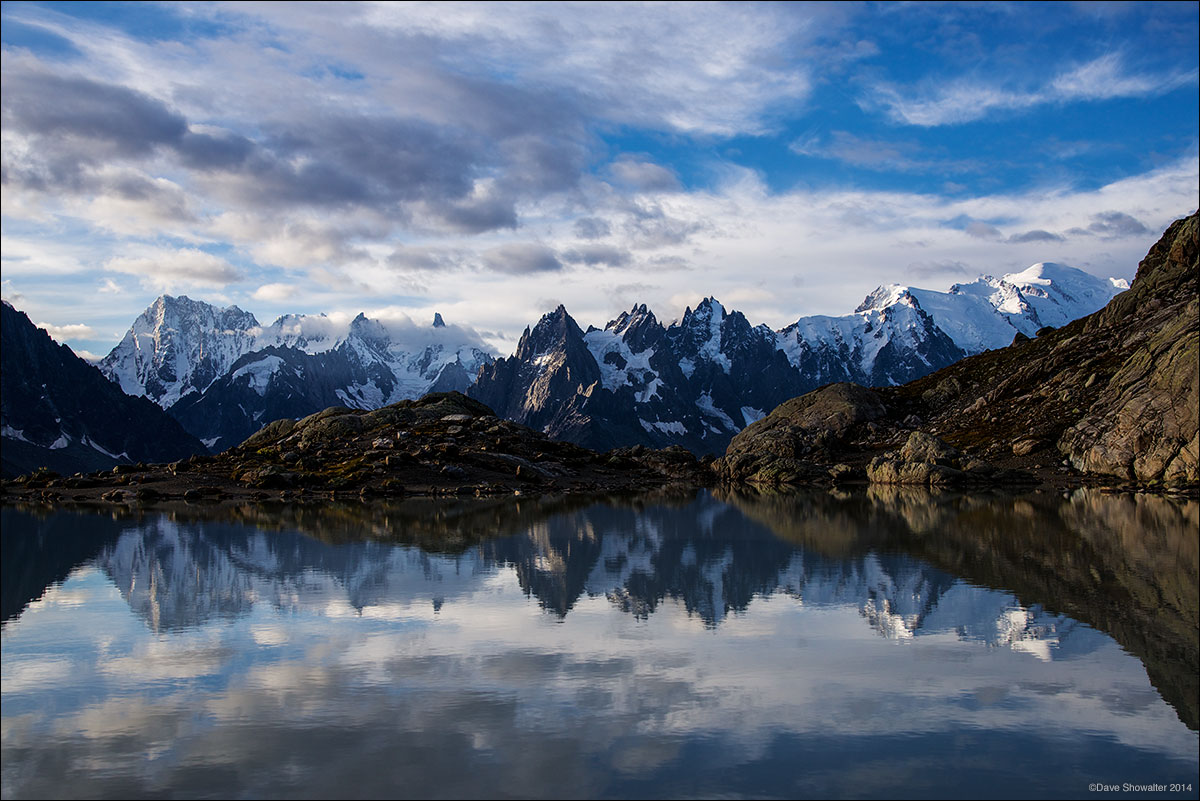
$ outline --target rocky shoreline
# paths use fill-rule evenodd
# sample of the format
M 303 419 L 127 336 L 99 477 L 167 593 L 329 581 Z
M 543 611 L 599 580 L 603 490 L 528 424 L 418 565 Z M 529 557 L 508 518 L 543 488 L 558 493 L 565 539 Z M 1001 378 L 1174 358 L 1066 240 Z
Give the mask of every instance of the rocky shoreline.
M 437 393 L 370 412 L 333 407 L 298 421 L 282 420 L 270 424 L 238 446 L 215 456 L 195 456 L 165 465 L 122 465 L 107 471 L 63 477 L 43 470 L 1 484 L 4 499 L 96 504 L 269 500 L 310 501 L 441 496 L 489 496 L 567 493 L 608 493 L 652 490 L 675 484 L 697 487 L 711 483 L 709 467 L 682 448 L 654 450 L 636 446 L 600 454 L 569 443 L 553 440 L 524 426 L 498 418 L 488 407 L 457 392 Z

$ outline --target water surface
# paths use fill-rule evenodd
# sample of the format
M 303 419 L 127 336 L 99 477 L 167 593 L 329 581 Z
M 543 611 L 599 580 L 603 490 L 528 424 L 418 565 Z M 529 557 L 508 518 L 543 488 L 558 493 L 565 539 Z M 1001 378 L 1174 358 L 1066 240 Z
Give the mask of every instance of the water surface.
M 1160 797 L 1197 796 L 1197 503 L 1094 493 L 966 496 L 874 491 L 763 496 L 697 494 L 616 500 L 411 501 L 391 506 L 243 507 L 215 515 L 198 510 L 114 514 L 3 507 L 3 709 L 0 783 L 4 797 L 678 797 L 1085 797 L 1092 783 L 1185 785 Z

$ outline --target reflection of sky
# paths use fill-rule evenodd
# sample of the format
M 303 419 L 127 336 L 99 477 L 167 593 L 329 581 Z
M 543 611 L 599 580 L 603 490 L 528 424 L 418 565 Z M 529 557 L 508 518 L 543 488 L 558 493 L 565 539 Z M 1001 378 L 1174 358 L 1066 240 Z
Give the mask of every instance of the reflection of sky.
M 203 783 L 206 792 L 245 795 L 689 795 L 710 793 L 897 795 L 963 791 L 973 794 L 1025 764 L 1030 790 L 1082 795 L 1088 781 L 1183 780 L 1195 772 L 1197 741 L 1151 687 L 1141 664 L 1106 636 L 1066 618 L 1020 607 L 1012 596 L 955 581 L 910 559 L 870 556 L 842 566 L 797 550 L 779 575 L 780 592 L 760 595 L 713 626 L 670 595 L 649 615 L 628 615 L 612 596 L 620 581 L 651 563 L 657 539 L 643 537 L 627 558 L 606 533 L 600 551 L 614 565 L 609 576 L 594 566 L 583 594 L 564 618 L 548 612 L 519 585 L 514 565 L 486 565 L 476 550 L 455 558 L 374 544 L 360 564 L 333 547 L 298 537 L 296 544 L 320 553 L 285 565 L 286 536 L 257 534 L 224 551 L 160 520 L 151 537 L 127 534 L 92 567 L 80 568 L 3 628 L 3 796 L 76 794 L 86 781 L 89 794 L 166 793 Z M 180 578 L 179 589 L 235 597 L 231 606 L 201 601 L 214 614 L 187 617 L 188 625 L 163 626 L 162 614 L 185 601 L 171 592 L 138 594 L 152 576 Z

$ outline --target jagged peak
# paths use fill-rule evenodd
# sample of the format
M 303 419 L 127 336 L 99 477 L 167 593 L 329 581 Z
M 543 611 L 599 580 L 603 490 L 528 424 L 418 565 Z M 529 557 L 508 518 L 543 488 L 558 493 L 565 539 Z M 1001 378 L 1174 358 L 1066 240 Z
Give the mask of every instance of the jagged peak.
M 723 304 L 714 297 L 706 296 L 694 309 L 690 306 L 686 307 L 682 318 L 672 326 L 687 327 L 692 324 L 709 324 L 714 320 L 723 320 L 729 315 Z
M 247 327 L 260 325 L 253 314 L 245 311 L 234 305 L 220 307 L 206 301 L 193 299 L 186 295 L 174 296 L 164 294 L 159 296 L 145 309 L 140 318 L 148 320 L 156 319 L 168 314 L 189 315 L 208 313 L 226 319 L 237 318 Z
M 632 328 L 647 325 L 658 325 L 657 318 L 644 302 L 640 304 L 634 304 L 628 312 L 623 311 L 605 326 L 605 330 L 621 335 Z
M 437 328 L 443 328 L 447 326 L 441 314 L 435 311 L 433 320 L 432 327 Z
M 381 321 L 369 318 L 361 311 L 353 320 L 350 325 L 349 334 L 358 338 L 383 341 L 389 339 L 389 334 L 386 327 Z
M 559 343 L 572 339 L 582 340 L 583 332 L 561 303 L 554 311 L 544 314 L 531 330 L 528 326 L 519 340 L 515 356 L 521 359 L 526 359 L 546 352 Z
M 866 296 L 862 303 L 855 309 L 853 313 L 860 313 L 877 310 L 881 310 L 897 302 L 906 297 L 911 298 L 910 288 L 905 285 L 894 283 L 880 286 Z

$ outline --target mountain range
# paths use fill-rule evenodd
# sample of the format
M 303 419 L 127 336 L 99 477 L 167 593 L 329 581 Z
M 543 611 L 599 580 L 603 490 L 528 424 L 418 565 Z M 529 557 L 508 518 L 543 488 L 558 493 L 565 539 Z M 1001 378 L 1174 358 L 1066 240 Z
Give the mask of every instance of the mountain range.
M 561 305 L 524 332 L 512 357 L 495 359 L 480 336 L 468 326 L 447 325 L 439 314 L 426 326 L 359 315 L 347 324 L 323 315 L 284 315 L 267 326 L 236 306 L 222 308 L 186 297 L 161 296 L 136 319 L 124 337 L 97 366 L 125 394 L 153 401 L 214 453 L 238 443 L 275 418 L 298 418 L 334 405 L 368 410 L 433 392 L 462 390 L 509 418 L 555 437 L 600 450 L 633 445 L 681 445 L 698 454 L 722 452 L 733 436 L 783 401 L 830 382 L 848 381 L 871 386 L 901 385 L 976 352 L 1007 346 L 1018 335 L 1028 336 L 1096 311 L 1127 286 L 1122 280 L 1098 278 L 1061 264 L 1043 263 L 1000 278 L 986 277 L 939 292 L 901 285 L 878 287 L 850 315 L 802 317 L 777 332 L 708 297 L 666 326 L 642 303 L 600 328 L 582 329 Z M 6 403 L 4 438 L 6 453 L 20 428 Z M 103 459 L 120 462 L 127 449 L 96 451 Z M 36 385 L 39 365 L 35 358 L 23 367 Z M 65 431 L 47 432 L 46 448 Z
M 506 417 L 559 438 L 599 450 L 628 445 L 682 445 L 697 453 L 721 453 L 734 435 L 783 401 L 829 383 L 847 381 L 869 386 L 897 385 L 922 377 L 972 354 L 1009 345 L 1013 340 L 1094 312 L 1127 287 L 1125 281 L 1099 279 L 1077 269 L 1047 262 L 998 279 L 986 276 L 943 293 L 897 285 L 877 288 L 851 315 L 803 317 L 778 332 L 765 325 L 752 326 L 741 312 L 726 310 L 715 298 L 708 298 L 665 327 L 645 305 L 637 305 L 600 329 L 582 330 L 562 306 L 525 331 L 513 356 L 484 365 L 468 393 Z
M 215 452 L 237 444 L 268 422 L 285 417 L 298 418 L 333 405 L 370 410 L 437 391 L 466 390 L 482 365 L 493 358 L 474 331 L 446 324 L 439 313 L 428 327 L 369 319 L 361 314 L 344 326 L 323 315 L 285 315 L 263 328 L 253 315 L 234 306 L 222 309 L 190 298 L 163 295 L 141 314 L 118 344 L 99 364 L 100 369 L 127 393 L 146 397 L 163 407 Z

